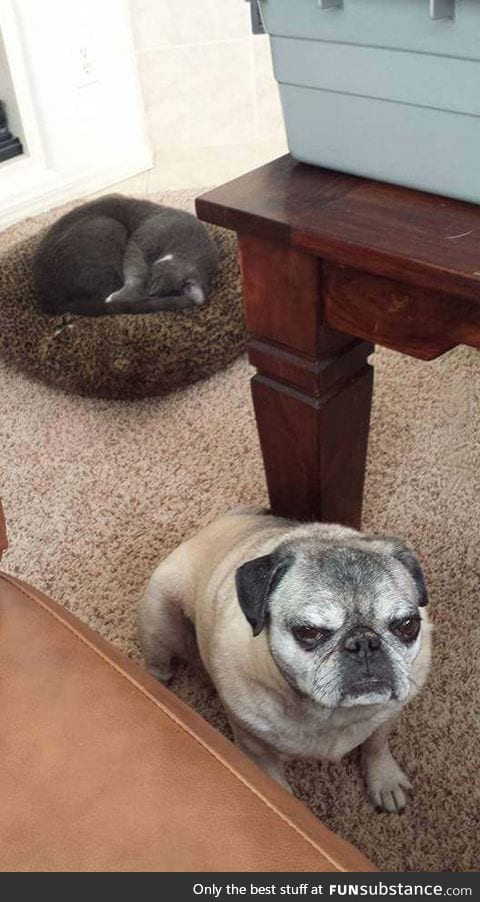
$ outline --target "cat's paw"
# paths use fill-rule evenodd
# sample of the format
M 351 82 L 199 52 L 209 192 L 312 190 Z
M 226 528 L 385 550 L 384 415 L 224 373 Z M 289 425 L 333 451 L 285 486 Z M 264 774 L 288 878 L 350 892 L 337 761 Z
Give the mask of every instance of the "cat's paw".
M 121 293 L 121 291 L 114 291 L 116 292 L 112 292 L 105 300 L 105 303 L 108 304 L 118 299 L 118 298 Z
M 105 300 L 105 303 L 108 304 L 115 302 L 131 302 L 137 300 L 138 298 L 137 294 L 126 288 L 123 288 L 111 293 Z

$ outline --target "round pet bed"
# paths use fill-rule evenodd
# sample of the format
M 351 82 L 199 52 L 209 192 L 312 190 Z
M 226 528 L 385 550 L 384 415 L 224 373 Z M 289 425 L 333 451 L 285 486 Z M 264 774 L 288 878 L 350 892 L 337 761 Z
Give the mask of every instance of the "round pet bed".
M 69 316 L 46 316 L 35 305 L 31 267 L 33 254 L 43 231 L 9 248 L 0 256 L 0 351 L 5 359 L 46 382 L 70 392 L 108 398 L 132 398 L 162 394 L 206 377 L 223 368 L 244 351 L 246 338 L 242 312 L 240 280 L 237 259 L 237 244 L 235 235 L 219 227 L 209 226 L 219 248 L 220 268 L 205 305 L 191 310 L 148 314 L 93 317 Z

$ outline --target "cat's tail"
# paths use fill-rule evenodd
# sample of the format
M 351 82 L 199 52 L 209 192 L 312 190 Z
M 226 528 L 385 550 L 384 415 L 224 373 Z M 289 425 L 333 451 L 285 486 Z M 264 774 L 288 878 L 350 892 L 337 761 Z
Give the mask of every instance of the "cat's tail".
M 115 294 L 105 299 L 103 314 L 135 314 L 168 311 L 176 311 L 186 309 L 191 309 L 200 305 L 200 301 L 195 301 L 190 297 L 186 295 L 174 295 L 170 297 L 149 297 L 139 298 L 115 297 Z

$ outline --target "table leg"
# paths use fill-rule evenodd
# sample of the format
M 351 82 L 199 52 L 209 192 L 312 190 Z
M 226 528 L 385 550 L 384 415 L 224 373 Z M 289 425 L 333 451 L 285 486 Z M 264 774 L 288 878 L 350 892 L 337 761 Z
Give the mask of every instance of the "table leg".
M 239 240 L 247 327 L 251 333 L 248 356 L 258 372 L 252 381 L 252 393 L 272 510 L 277 514 L 303 520 L 315 519 L 342 523 L 356 528 L 360 526 L 374 372 L 366 359 L 373 349 L 371 344 L 330 329 L 323 320 L 322 261 L 286 245 L 250 236 L 241 236 Z

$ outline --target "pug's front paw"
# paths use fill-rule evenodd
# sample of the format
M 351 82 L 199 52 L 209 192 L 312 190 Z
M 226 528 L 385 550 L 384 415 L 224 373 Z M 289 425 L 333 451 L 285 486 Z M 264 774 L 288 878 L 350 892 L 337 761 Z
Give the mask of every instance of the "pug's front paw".
M 172 679 L 174 674 L 172 669 L 169 665 L 164 667 L 152 665 L 147 665 L 147 670 L 150 675 L 160 682 L 164 683 L 166 686 Z
M 410 781 L 390 754 L 374 761 L 369 762 L 366 768 L 366 780 L 369 797 L 378 812 L 402 814 L 405 808 L 409 791 L 413 790 Z

